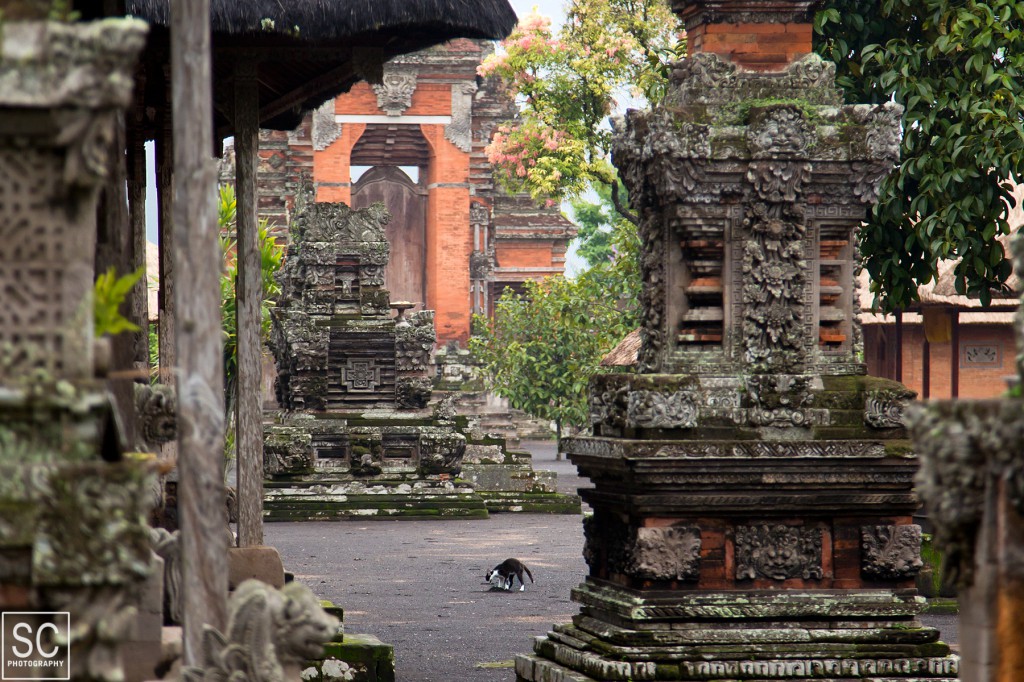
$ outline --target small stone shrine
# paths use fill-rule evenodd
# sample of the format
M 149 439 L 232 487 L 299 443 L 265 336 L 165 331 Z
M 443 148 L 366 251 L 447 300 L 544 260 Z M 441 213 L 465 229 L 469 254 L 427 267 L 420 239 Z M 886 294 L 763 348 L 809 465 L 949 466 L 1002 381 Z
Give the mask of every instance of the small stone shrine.
M 810 2 L 674 1 L 686 24 L 692 55 L 675 65 L 667 98 L 652 111 L 631 111 L 617 128 L 613 154 L 641 220 L 644 325 L 637 374 L 599 375 L 591 385 L 593 436 L 568 439 L 564 451 L 596 487 L 581 492 L 595 513 L 584 524 L 588 577 L 571 595 L 582 608 L 571 624 L 558 625 L 515 663 L 519 681 L 956 678 L 959 659 L 917 617 L 925 603 L 913 587 L 920 560 L 921 530 L 911 519 L 919 505 L 912 486 L 917 465 L 900 416 L 910 392 L 894 382 L 866 377 L 855 310 L 853 233 L 876 197 L 879 183 L 898 158 L 901 111 L 895 104 L 846 106 L 834 84 L 834 66 L 811 54 Z
M 512 508 L 516 500 L 552 507 L 568 505 L 579 511 L 579 499 L 550 492 L 548 479 L 517 472 L 529 484 L 516 491 L 481 490 L 461 476 L 465 458 L 480 482 L 503 480 L 490 469 L 504 469 L 504 442 L 469 431 L 466 418 L 456 416 L 450 399 L 430 404 L 432 393 L 428 369 L 434 342 L 433 311 L 406 313 L 411 304 L 391 303 L 383 282 L 390 250 L 383 228 L 389 218 L 380 204 L 356 211 L 343 204 L 303 201 L 295 215 L 291 243 L 282 272 L 282 303 L 275 311 L 271 343 L 278 364 L 277 399 L 282 411 L 266 429 L 265 452 L 266 464 L 265 513 L 268 520 L 326 519 L 355 515 L 486 517 L 489 499 L 495 509 Z

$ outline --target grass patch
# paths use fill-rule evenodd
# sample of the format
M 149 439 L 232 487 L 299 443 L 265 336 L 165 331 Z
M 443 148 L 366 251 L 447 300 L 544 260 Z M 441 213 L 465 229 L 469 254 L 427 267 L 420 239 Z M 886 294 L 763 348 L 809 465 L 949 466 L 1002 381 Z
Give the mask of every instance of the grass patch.
M 474 667 L 478 669 L 509 669 L 514 668 L 514 661 L 513 659 L 499 661 L 481 662 L 476 663 Z

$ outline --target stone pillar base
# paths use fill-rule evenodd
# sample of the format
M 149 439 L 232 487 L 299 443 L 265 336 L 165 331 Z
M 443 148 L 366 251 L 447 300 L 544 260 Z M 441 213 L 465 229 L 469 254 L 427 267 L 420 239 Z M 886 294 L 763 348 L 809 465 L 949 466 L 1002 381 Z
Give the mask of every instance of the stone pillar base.
M 880 591 L 702 592 L 691 595 L 644 596 L 618 587 L 589 581 L 573 591 L 573 599 L 584 607 L 571 624 L 559 625 L 535 642 L 534 653 L 516 657 L 516 675 L 520 682 L 593 682 L 609 680 L 833 679 L 957 679 L 959 660 L 939 638 L 937 629 L 922 626 L 916 617 L 925 603 L 911 591 Z

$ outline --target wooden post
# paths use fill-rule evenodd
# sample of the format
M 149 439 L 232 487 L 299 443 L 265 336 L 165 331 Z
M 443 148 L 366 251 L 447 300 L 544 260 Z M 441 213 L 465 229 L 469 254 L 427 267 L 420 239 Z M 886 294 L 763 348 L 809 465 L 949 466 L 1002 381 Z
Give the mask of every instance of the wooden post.
M 172 127 L 173 117 L 171 109 L 170 72 L 164 74 L 166 81 L 164 89 L 166 97 L 163 107 L 157 111 L 158 120 L 155 156 L 157 176 L 158 237 L 159 259 L 158 292 L 158 358 L 160 383 L 176 387 L 176 375 L 174 370 L 177 360 L 175 333 L 176 307 L 174 298 L 175 290 L 173 208 L 173 185 L 174 175 Z M 173 462 L 177 460 L 178 444 L 176 440 L 164 444 L 161 448 L 161 458 L 167 462 Z
M 261 259 L 258 242 L 256 179 L 258 153 L 259 103 L 257 84 L 257 64 L 252 60 L 241 60 L 235 65 L 234 122 L 236 160 L 237 244 L 238 277 L 236 283 L 237 317 L 236 440 L 238 495 L 238 547 L 259 546 L 263 544 L 262 509 L 263 481 L 263 452 L 261 378 L 262 371 L 260 329 L 262 296 Z
M 146 207 L 146 169 L 145 138 L 142 128 L 142 119 L 141 104 L 136 104 L 128 131 L 128 190 L 129 210 L 132 238 L 132 270 L 147 266 Z M 148 288 L 148 277 L 153 273 L 145 272 L 139 286 L 131 290 L 129 302 L 129 319 L 140 327 L 141 331 L 134 333 L 134 361 L 136 369 L 149 371 L 148 335 L 149 331 Z
M 896 350 L 895 361 L 896 365 L 895 372 L 895 380 L 902 383 L 903 377 L 903 315 L 902 310 L 895 310 L 895 340 Z
M 959 351 L 960 343 L 960 337 L 959 310 L 955 308 L 951 312 L 951 374 L 950 378 L 951 386 L 951 398 L 957 398 L 959 393 L 959 371 L 960 355 Z
M 211 71 L 210 12 L 209 0 L 178 0 L 171 4 L 171 48 L 175 183 L 174 200 L 175 261 L 176 271 L 188 274 L 176 283 L 179 408 L 179 513 L 181 529 L 184 599 L 184 666 L 201 664 L 203 625 L 209 625 L 224 633 L 227 620 L 227 560 L 228 536 L 223 479 L 224 415 L 222 341 L 219 280 L 221 261 L 217 229 L 216 167 L 210 153 L 213 139 Z
M 922 350 L 922 393 L 921 397 L 926 400 L 930 398 L 930 343 L 927 337 L 927 333 L 922 323 L 922 333 L 924 336 Z

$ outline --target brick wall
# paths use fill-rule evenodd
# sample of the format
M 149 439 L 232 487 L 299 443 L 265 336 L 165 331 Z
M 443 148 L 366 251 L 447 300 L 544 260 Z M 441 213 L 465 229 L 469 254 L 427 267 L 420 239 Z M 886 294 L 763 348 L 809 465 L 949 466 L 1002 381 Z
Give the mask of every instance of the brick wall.
M 1015 361 L 1016 347 L 1012 327 L 1007 324 L 961 324 L 959 328 L 959 397 L 980 399 L 999 396 L 1006 391 L 1005 378 L 1016 373 Z M 895 379 L 895 325 L 871 325 L 865 328 L 865 348 L 869 374 Z M 903 361 L 902 382 L 923 397 L 924 379 L 924 330 L 919 324 L 903 324 Z M 929 343 L 930 378 L 929 397 L 938 399 L 951 398 L 951 373 L 952 343 Z M 976 350 L 968 358 L 967 351 L 972 348 Z

